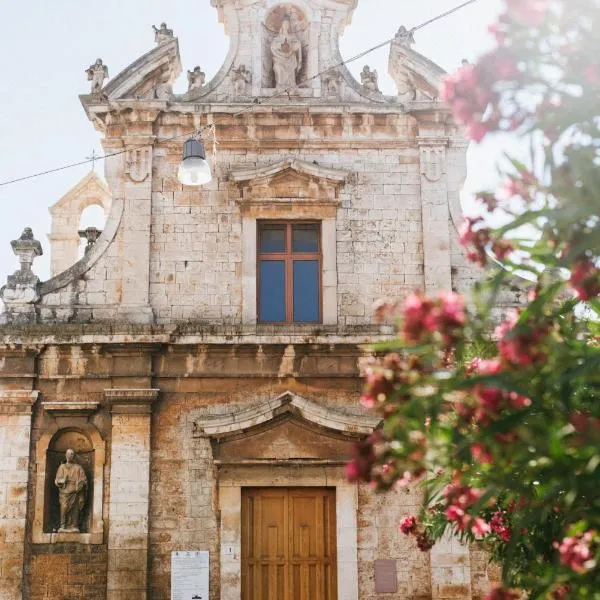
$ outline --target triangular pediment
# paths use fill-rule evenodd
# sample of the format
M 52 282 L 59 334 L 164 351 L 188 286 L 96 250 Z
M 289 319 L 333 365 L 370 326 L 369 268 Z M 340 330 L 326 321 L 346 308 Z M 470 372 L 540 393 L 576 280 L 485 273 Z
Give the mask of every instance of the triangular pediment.
M 111 202 L 111 194 L 107 184 L 93 171 L 89 173 L 64 195 L 54 204 L 48 209 L 52 215 L 59 214 L 64 211 L 71 212 L 80 210 L 92 204 L 97 204 L 103 207 L 106 214 L 110 208 Z

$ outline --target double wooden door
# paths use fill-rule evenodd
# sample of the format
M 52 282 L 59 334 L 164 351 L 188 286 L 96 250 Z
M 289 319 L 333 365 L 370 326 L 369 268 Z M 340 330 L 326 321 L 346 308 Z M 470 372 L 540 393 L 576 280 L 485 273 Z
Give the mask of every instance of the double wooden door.
M 242 492 L 242 600 L 337 600 L 335 490 L 328 488 L 244 488 Z

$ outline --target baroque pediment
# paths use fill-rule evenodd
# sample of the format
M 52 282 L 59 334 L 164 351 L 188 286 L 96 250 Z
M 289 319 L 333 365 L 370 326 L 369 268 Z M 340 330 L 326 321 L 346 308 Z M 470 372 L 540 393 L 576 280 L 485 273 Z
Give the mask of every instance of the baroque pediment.
M 225 462 L 232 460 L 277 460 L 304 459 L 345 461 L 350 457 L 353 443 L 371 433 L 379 425 L 380 420 L 371 416 L 353 415 L 308 400 L 290 392 L 286 392 L 275 399 L 220 417 L 211 417 L 195 422 L 193 432 L 195 436 L 211 438 L 214 457 Z
M 310 202 L 314 203 L 339 205 L 339 190 L 350 174 L 346 171 L 323 167 L 317 164 L 290 158 L 271 165 L 252 169 L 233 169 L 230 178 L 238 187 L 240 194 L 239 200 L 240 204 L 285 203 Z
M 443 77 L 446 73 L 442 68 L 419 53 L 412 49 L 413 40 L 405 28 L 401 28 L 391 45 L 389 61 L 389 73 L 396 83 L 399 101 L 406 105 L 412 102 L 425 102 L 438 101 Z
M 177 38 L 173 38 L 169 41 L 162 43 L 133 62 L 115 77 L 111 79 L 103 89 L 100 95 L 96 94 L 85 95 L 81 97 L 84 106 L 96 104 L 100 101 L 109 101 L 129 99 L 146 100 L 168 100 L 172 95 L 172 85 L 182 71 L 178 42 Z

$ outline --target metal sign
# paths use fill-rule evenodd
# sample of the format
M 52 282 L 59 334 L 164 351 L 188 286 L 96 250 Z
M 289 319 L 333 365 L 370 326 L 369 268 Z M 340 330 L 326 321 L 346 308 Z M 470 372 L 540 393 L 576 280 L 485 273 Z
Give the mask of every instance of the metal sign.
M 375 560 L 375 579 L 376 593 L 397 593 L 397 565 L 396 560 Z

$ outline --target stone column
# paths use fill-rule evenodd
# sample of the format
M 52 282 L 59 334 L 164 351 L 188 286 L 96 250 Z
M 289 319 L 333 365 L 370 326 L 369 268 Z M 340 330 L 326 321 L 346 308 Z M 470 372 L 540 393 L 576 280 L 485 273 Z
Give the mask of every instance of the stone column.
M 105 396 L 111 405 L 112 419 L 110 484 L 107 600 L 143 600 L 147 599 L 149 502 L 150 482 L 150 462 L 151 420 L 152 406 L 158 396 L 158 389 L 113 389 L 105 391 Z
M 31 422 L 32 408 L 38 397 L 38 391 L 18 390 L 6 391 L 0 392 L 0 600 L 19 600 L 23 599 L 24 557 L 26 526 L 27 494 L 28 490 Z
M 434 293 L 439 290 L 450 290 L 452 285 L 451 268 L 451 252 L 450 239 L 447 173 L 446 156 L 448 137 L 426 136 L 417 138 L 420 154 L 421 191 L 424 261 L 425 292 L 429 294 Z

